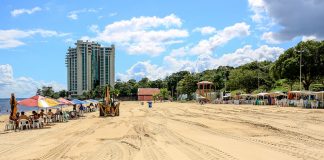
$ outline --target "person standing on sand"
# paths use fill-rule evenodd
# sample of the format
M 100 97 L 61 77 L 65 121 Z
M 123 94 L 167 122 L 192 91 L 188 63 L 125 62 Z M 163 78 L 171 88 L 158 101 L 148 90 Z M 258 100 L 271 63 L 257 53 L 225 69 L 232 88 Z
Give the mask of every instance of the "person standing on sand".
M 16 115 L 17 109 L 17 103 L 14 93 L 12 93 L 11 96 L 10 100 L 10 104 L 11 110 L 9 119 L 12 120 L 16 121 L 17 119 Z

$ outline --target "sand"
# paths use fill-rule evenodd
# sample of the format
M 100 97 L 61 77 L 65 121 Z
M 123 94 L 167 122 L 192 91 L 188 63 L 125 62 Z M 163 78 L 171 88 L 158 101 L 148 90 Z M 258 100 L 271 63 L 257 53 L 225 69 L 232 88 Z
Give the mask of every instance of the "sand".
M 202 106 L 194 103 L 178 103 L 174 102 L 154 103 L 153 108 L 149 110 L 146 106 L 141 106 L 139 102 L 121 102 L 121 117 L 98 118 L 98 112 L 87 114 L 82 118 L 64 123 L 57 123 L 43 129 L 15 132 L 3 132 L 5 116 L 0 116 L 0 159 L 71 159 L 75 160 L 90 159 L 112 159 L 121 160 L 132 159 L 136 160 L 145 159 L 151 160 L 158 159 L 168 159 L 181 160 L 190 159 L 194 160 L 207 159 L 240 159 L 251 160 L 270 159 L 268 160 L 281 159 L 287 160 L 294 159 L 324 159 L 324 110 L 315 110 L 295 108 L 279 108 L 274 106 L 224 105 L 207 104 Z

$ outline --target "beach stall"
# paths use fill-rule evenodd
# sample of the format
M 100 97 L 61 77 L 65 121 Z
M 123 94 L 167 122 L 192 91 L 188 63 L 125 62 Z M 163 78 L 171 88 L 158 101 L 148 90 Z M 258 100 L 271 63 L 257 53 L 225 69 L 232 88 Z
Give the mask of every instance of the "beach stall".
M 315 101 L 316 93 L 311 91 L 289 91 L 288 94 L 288 105 L 291 106 L 295 106 L 307 108 L 314 108 L 315 106 Z
M 314 93 L 316 97 L 315 96 L 316 102 L 316 108 L 324 108 L 324 91 L 320 91 L 318 92 L 314 92 Z
M 270 97 L 273 97 L 274 99 L 274 101 L 275 105 L 280 106 L 287 106 L 287 94 L 284 93 L 280 91 L 278 91 L 270 93 Z
M 269 93 L 258 93 L 256 96 L 255 106 L 256 105 L 268 105 L 269 103 L 269 106 L 272 102 L 271 98 Z
M 252 102 L 254 98 L 252 94 L 241 94 L 240 97 L 240 103 L 243 104 L 251 104 L 254 102 Z
M 287 96 L 288 100 L 288 106 L 292 106 L 296 107 L 297 106 L 301 106 L 302 103 L 299 102 L 302 100 L 301 95 L 301 91 L 289 91 Z

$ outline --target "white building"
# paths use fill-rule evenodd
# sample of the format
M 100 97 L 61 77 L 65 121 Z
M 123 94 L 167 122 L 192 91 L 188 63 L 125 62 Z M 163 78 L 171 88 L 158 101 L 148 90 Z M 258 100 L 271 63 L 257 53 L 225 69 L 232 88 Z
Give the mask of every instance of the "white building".
M 75 48 L 69 48 L 66 55 L 67 75 L 67 82 L 68 90 L 72 96 L 78 95 L 82 95 L 86 91 L 92 90 L 98 85 L 102 86 L 109 85 L 113 87 L 115 82 L 115 48 L 113 44 L 111 47 L 101 47 L 101 45 L 95 42 L 93 42 L 78 40 Z

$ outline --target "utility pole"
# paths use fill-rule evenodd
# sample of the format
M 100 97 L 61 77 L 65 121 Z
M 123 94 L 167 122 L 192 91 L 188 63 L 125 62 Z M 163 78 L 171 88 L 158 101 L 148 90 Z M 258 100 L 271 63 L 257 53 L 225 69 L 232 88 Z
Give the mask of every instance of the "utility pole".
M 299 53 L 300 53 L 300 79 L 299 77 L 300 81 L 300 92 L 302 89 L 302 83 L 301 79 L 302 75 L 302 63 L 301 65 L 302 61 L 302 53 L 304 53 L 304 50 L 299 51 L 295 49 L 296 52 Z

